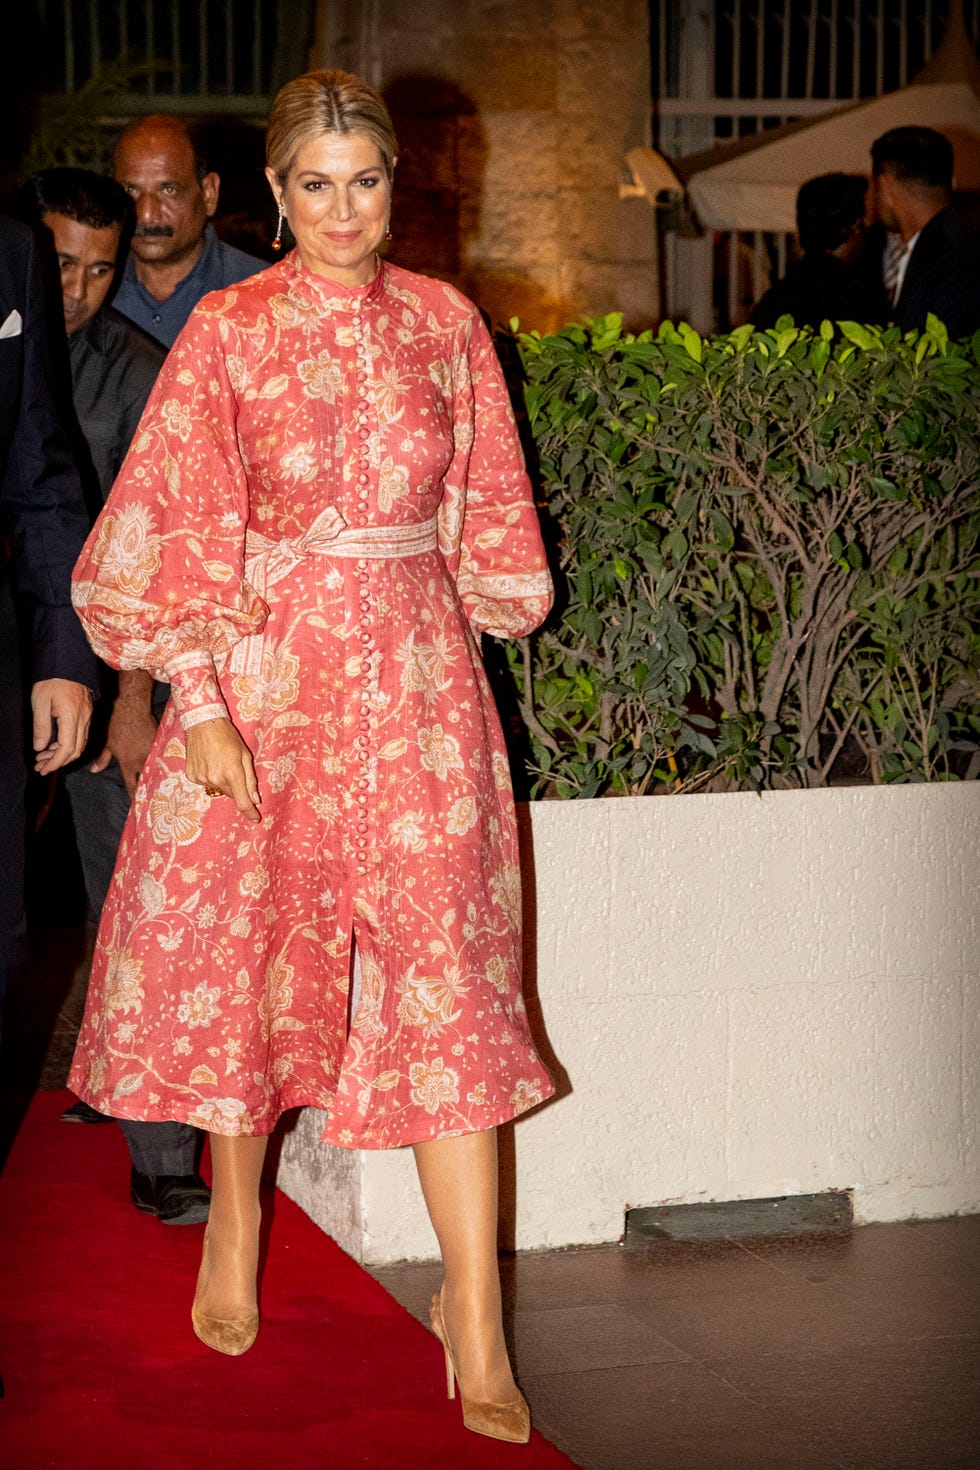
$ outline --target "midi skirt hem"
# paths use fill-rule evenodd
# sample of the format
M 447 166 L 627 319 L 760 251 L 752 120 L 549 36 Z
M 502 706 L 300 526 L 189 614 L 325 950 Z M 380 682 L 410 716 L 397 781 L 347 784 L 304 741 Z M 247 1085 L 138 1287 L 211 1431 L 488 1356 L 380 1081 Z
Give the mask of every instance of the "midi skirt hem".
M 487 1111 L 486 1120 L 478 1127 L 452 1126 L 427 1132 L 409 1129 L 410 1136 L 401 1136 L 386 1142 L 364 1137 L 347 1126 L 337 1127 L 319 1102 L 302 1097 L 284 1098 L 275 1117 L 249 1129 L 238 1126 L 218 1114 L 201 1131 L 232 1137 L 271 1136 L 285 1113 L 310 1106 L 325 1115 L 325 1125 L 320 1142 L 344 1148 L 379 1152 L 488 1130 L 516 1120 L 554 1097 L 554 1086 L 536 1088 L 533 1093 L 525 1093 L 519 1105 L 504 1105 Z M 127 1100 L 114 1100 L 111 1113 L 106 1107 L 104 1097 L 70 1077 L 67 1086 L 83 1101 L 105 1116 L 119 1121 L 156 1123 L 171 1122 L 203 1127 L 195 1109 L 184 1109 L 178 1117 L 173 1110 L 167 1112 L 161 1109 L 125 1110 L 118 1104 Z

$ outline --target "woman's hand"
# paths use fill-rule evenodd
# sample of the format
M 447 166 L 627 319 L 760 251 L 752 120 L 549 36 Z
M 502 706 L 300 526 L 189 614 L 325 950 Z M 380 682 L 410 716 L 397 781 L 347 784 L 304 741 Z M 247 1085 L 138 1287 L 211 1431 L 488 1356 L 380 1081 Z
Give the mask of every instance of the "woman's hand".
M 216 789 L 234 800 L 240 812 L 251 821 L 261 821 L 258 805 L 259 797 L 252 756 L 229 719 L 217 718 L 193 726 L 185 732 L 186 750 L 186 775 L 191 782 Z

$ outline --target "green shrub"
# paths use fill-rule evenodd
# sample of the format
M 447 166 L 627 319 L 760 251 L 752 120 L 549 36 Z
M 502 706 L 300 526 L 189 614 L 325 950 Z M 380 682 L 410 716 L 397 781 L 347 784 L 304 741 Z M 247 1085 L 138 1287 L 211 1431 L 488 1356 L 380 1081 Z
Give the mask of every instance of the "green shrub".
M 546 629 L 509 649 L 508 660 L 531 745 L 532 794 L 566 796 L 825 785 L 845 747 L 860 750 L 873 781 L 931 780 L 979 774 L 978 690 L 980 339 L 952 344 L 934 318 L 921 336 L 845 323 L 813 333 L 784 319 L 774 329 L 703 339 L 685 323 L 633 338 L 613 315 L 548 336 L 519 335 L 525 402 L 543 497 L 558 540 L 559 600 Z

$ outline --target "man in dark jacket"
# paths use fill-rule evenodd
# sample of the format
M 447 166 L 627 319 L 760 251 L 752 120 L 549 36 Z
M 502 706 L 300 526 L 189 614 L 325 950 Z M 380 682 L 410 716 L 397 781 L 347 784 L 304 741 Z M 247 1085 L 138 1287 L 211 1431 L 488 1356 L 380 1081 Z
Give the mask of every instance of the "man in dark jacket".
M 202 155 L 198 131 L 173 115 L 153 115 L 131 124 L 121 135 L 115 156 L 116 182 L 135 210 L 135 227 L 122 265 L 111 316 L 80 317 L 78 261 L 67 261 L 69 279 L 63 293 L 76 410 L 98 474 L 97 498 L 107 495 L 133 431 L 153 373 L 147 374 L 148 354 L 156 349 L 142 334 L 168 349 L 202 294 L 233 284 L 263 268 L 264 263 L 219 241 L 208 222 L 217 207 L 220 179 Z M 71 774 L 69 787 L 92 913 L 97 920 L 104 899 L 131 798 L 168 691 L 142 670 L 121 675 L 103 753 L 88 767 Z M 169 1224 L 195 1223 L 207 1215 L 208 1193 L 196 1169 L 198 1131 L 177 1123 L 123 1124 L 133 1164 L 130 1193 L 136 1207 Z M 34 205 L 36 214 L 63 233 L 76 210 L 53 192 L 64 171 L 56 170 L 43 177 Z M 100 348 L 122 340 L 128 331 L 126 358 L 131 371 L 125 390 L 110 387 L 117 370 Z M 91 227 L 85 236 L 84 251 L 93 264 L 106 248 L 94 251 Z M 85 1119 L 92 1112 L 81 1107 L 65 1116 Z
M 80 168 L 53 168 L 34 176 L 27 189 L 34 216 L 50 235 L 60 277 L 74 412 L 79 436 L 77 455 L 92 508 L 97 513 L 117 476 L 166 353 L 161 346 L 107 305 L 120 254 L 131 233 L 134 211 L 126 192 L 115 182 Z M 112 876 L 120 835 L 141 769 L 157 730 L 148 675 L 103 669 L 104 696 L 96 710 L 90 746 L 83 761 L 66 778 L 92 922 L 98 922 Z M 137 1208 L 169 1224 L 194 1224 L 207 1219 L 210 1193 L 196 1170 L 196 1130 L 176 1123 L 123 1122 L 121 1126 L 131 1155 L 131 1197 Z M 80 1102 L 63 1114 L 67 1121 L 98 1122 L 103 1116 Z M 161 688 L 157 714 L 161 713 L 167 690 Z
M 52 394 L 41 276 L 33 239 L 26 227 L 0 216 L 0 529 L 10 554 L 0 544 L 0 1003 L 19 961 L 23 937 L 24 801 L 26 779 L 23 740 L 19 627 L 15 618 L 14 591 L 29 611 L 35 770 L 46 776 L 80 755 L 87 737 L 97 665 L 70 602 L 70 575 L 89 526 L 79 478 Z
M 802 185 L 797 196 L 797 233 L 803 256 L 760 298 L 751 315 L 752 324 L 760 328 L 772 327 L 781 315 L 790 314 L 796 324 L 818 327 L 823 320 L 883 321 L 886 307 L 883 290 L 869 289 L 869 280 L 860 267 L 865 249 L 865 204 L 868 184 L 864 176 L 832 173 L 812 178 Z
M 874 201 L 879 217 L 887 229 L 899 231 L 906 249 L 900 261 L 891 319 L 904 330 L 924 329 L 929 312 L 942 320 L 952 338 L 968 335 L 980 328 L 980 238 L 969 229 L 952 206 L 953 150 L 945 136 L 931 128 L 910 126 L 893 129 L 876 140 L 872 147 Z

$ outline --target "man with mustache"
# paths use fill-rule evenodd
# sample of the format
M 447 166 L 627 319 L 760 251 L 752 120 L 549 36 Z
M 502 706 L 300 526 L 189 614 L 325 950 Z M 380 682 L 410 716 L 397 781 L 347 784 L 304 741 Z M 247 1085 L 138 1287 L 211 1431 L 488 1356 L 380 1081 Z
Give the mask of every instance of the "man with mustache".
M 136 225 L 122 278 L 113 307 L 169 349 L 197 302 L 206 293 L 226 287 L 261 270 L 265 263 L 219 240 L 209 221 L 217 209 L 220 179 L 203 156 L 198 131 L 176 116 L 158 113 L 129 124 L 120 137 L 114 156 L 114 176 L 135 203 Z
M 220 180 L 203 156 L 197 130 L 175 116 L 160 114 L 138 120 L 123 130 L 114 157 L 115 178 L 134 203 L 135 223 L 129 251 L 112 307 L 168 350 L 201 297 L 257 273 L 266 263 L 220 241 L 208 222 L 217 208 Z M 208 1193 L 196 1169 L 199 1135 L 187 1125 L 154 1123 L 129 1126 L 126 1135 L 133 1163 L 130 1195 L 137 1208 L 168 1224 L 195 1223 L 207 1217 Z M 116 854 L 130 802 L 169 690 L 138 669 L 124 675 L 114 713 L 116 727 L 113 801 L 102 805 L 99 838 L 102 854 Z M 95 1122 L 102 1117 L 81 1102 L 64 1115 L 67 1121 Z M 99 777 L 99 769 L 79 774 L 77 796 L 83 777 Z
M 107 305 L 119 255 L 132 227 L 132 206 L 124 191 L 112 180 L 78 168 L 51 168 L 32 177 L 25 191 L 25 204 L 31 216 L 49 235 L 60 280 L 75 424 L 75 450 L 90 506 L 100 508 L 122 463 L 166 351 Z M 119 839 L 139 772 L 157 730 L 145 674 L 102 670 L 103 699 L 96 705 L 87 757 L 67 770 L 66 780 L 91 920 L 97 924 L 110 882 Z M 132 1158 L 131 1196 L 136 1207 L 167 1223 L 192 1224 L 207 1220 L 210 1193 L 196 1170 L 196 1139 L 192 1130 L 173 1124 L 123 1122 L 121 1126 Z M 68 1122 L 103 1122 L 103 1116 L 79 1101 L 62 1116 Z

